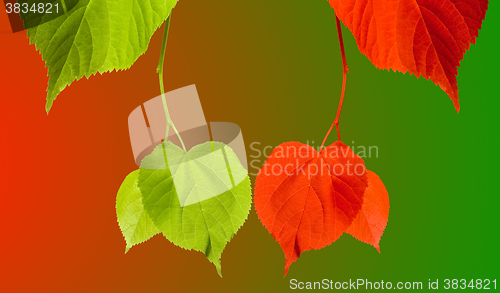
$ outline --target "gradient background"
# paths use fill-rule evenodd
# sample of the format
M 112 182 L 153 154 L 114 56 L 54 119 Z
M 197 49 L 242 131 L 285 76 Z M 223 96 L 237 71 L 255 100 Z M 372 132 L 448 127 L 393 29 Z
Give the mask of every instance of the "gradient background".
M 223 280 L 202 253 L 182 250 L 158 236 L 124 254 L 125 244 L 115 219 L 115 195 L 125 176 L 135 168 L 128 136 L 127 116 L 135 107 L 160 93 L 156 71 L 161 41 L 161 30 L 152 38 L 149 51 L 128 71 L 103 75 L 74 83 L 59 96 L 49 116 L 44 111 L 47 71 L 35 47 L 29 45 L 24 32 L 0 35 L 1 96 L 0 119 L 1 174 L 0 179 L 0 292 L 192 292 L 206 290 L 225 292 L 275 292 L 289 290 L 289 280 L 316 281 L 327 278 L 337 281 L 367 277 L 371 281 L 426 281 L 430 278 L 499 278 L 499 148 L 498 88 L 500 3 L 492 0 L 478 42 L 466 55 L 460 70 L 459 82 L 462 111 L 457 115 L 448 96 L 431 82 L 408 75 L 377 70 L 358 50 L 351 34 L 344 28 L 347 57 L 350 70 L 341 122 L 342 140 L 350 145 L 379 146 L 379 158 L 366 159 L 366 165 L 383 179 L 390 193 L 391 207 L 389 223 L 381 242 L 381 253 L 347 235 L 325 249 L 304 253 L 284 279 L 284 255 L 252 210 L 248 221 L 228 245 L 222 257 Z M 174 9 L 166 60 L 166 88 L 170 90 L 196 83 L 208 121 L 227 121 L 237 123 L 242 129 L 247 147 L 253 142 L 274 146 L 286 141 L 321 142 L 335 115 L 340 92 L 342 69 L 333 11 L 326 0 L 275 0 L 229 1 L 181 0 Z M 0 32 L 5 30 L 5 14 L 2 9 Z M 248 155 L 257 154 L 248 148 Z

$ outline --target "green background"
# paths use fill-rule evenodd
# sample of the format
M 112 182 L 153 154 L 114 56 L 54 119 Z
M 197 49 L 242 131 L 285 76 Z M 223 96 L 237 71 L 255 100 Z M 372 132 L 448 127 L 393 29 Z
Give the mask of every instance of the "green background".
M 498 113 L 498 36 L 500 2 L 492 1 L 478 41 L 465 56 L 458 77 L 462 109 L 457 115 L 447 95 L 431 81 L 404 74 L 378 70 L 359 52 L 352 34 L 343 28 L 349 70 L 345 102 L 341 118 L 341 133 L 343 141 L 351 145 L 379 146 L 379 158 L 366 159 L 366 165 L 382 178 L 389 192 L 391 205 L 389 222 L 381 242 L 381 253 L 347 235 L 325 249 L 304 253 L 291 267 L 287 276 L 282 279 L 284 258 L 279 246 L 260 224 L 254 212 L 223 257 L 224 280 L 210 280 L 209 284 L 225 290 L 239 286 L 244 292 L 274 292 L 287 290 L 290 278 L 302 281 L 321 281 L 324 277 L 336 281 L 360 278 L 376 281 L 425 281 L 429 279 L 462 278 L 498 278 L 500 256 L 498 250 L 499 198 Z M 341 90 L 342 68 L 333 10 L 326 1 L 278 1 L 231 2 L 223 1 L 217 9 L 207 4 L 206 8 L 215 11 L 206 21 L 214 21 L 221 24 L 192 34 L 207 38 L 208 52 L 200 52 L 199 62 L 213 62 L 213 66 L 221 68 L 218 76 L 203 75 L 212 79 L 214 91 L 222 91 L 226 97 L 216 99 L 220 107 L 208 109 L 207 118 L 236 122 L 242 127 L 247 145 L 254 141 L 273 146 L 288 141 L 314 142 L 319 145 L 334 118 Z M 174 14 L 173 39 L 176 39 L 175 28 L 180 16 Z M 336 140 L 334 132 L 328 142 Z M 216 104 L 213 99 L 204 104 Z M 197 289 L 206 288 L 201 283 Z
M 135 169 L 128 136 L 127 116 L 136 106 L 160 94 L 156 72 L 161 42 L 161 30 L 154 35 L 147 53 L 128 71 L 93 77 L 75 83 L 61 94 L 48 118 L 44 111 L 46 71 L 39 55 L 23 35 L 1 36 L 17 49 L 1 48 L 2 65 L 7 63 L 1 85 L 12 92 L 1 111 L 1 142 L 25 141 L 28 135 L 37 145 L 9 143 L 1 145 L 7 167 L 2 175 L 0 191 L 6 194 L 1 220 L 8 241 L 2 241 L 7 271 L 2 282 L 15 288 L 6 292 L 48 287 L 53 292 L 272 292 L 288 291 L 290 278 L 302 281 L 320 281 L 325 278 L 342 282 L 358 278 L 376 281 L 406 282 L 453 278 L 499 279 L 498 224 L 498 175 L 499 97 L 497 89 L 499 75 L 498 38 L 500 3 L 492 0 L 477 42 L 466 54 L 458 78 L 462 108 L 458 116 L 447 95 L 431 81 L 397 73 L 378 70 L 360 53 L 350 32 L 343 28 L 349 73 L 345 100 L 340 123 L 343 141 L 349 145 L 378 146 L 379 157 L 365 160 L 367 167 L 379 175 L 389 191 L 391 205 L 389 222 L 381 242 L 381 253 L 347 235 L 323 250 L 305 252 L 283 278 L 285 258 L 279 246 L 260 223 L 253 209 L 247 222 L 228 245 L 222 256 L 222 279 L 201 253 L 182 250 L 158 236 L 124 254 L 125 244 L 117 224 L 114 208 L 116 192 L 126 175 Z M 241 127 L 249 155 L 256 155 L 250 148 L 251 142 L 260 142 L 260 149 L 287 141 L 299 141 L 319 145 L 335 117 L 342 83 L 342 66 L 333 10 L 326 0 L 272 0 L 234 1 L 180 0 L 173 13 L 166 59 L 166 89 L 170 90 L 196 83 L 208 121 L 226 121 L 236 123 Z M 24 190 L 25 176 L 29 176 L 36 193 Z M 30 80 L 30 86 L 14 84 L 16 80 Z M 327 143 L 332 143 L 336 137 L 333 132 Z M 18 66 L 19 62 L 29 63 L 29 67 Z

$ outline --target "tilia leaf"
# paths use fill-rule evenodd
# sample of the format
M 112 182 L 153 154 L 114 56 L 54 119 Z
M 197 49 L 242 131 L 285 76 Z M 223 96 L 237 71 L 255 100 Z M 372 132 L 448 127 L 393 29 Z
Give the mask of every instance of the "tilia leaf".
M 431 80 L 445 91 L 453 102 L 457 113 L 460 109 L 457 80 L 458 69 L 466 51 L 475 42 L 488 8 L 489 0 L 366 0 L 362 1 L 354 0 L 329 0 L 330 5 L 334 8 L 336 14 L 354 35 L 359 49 L 377 68 L 398 71 L 413 74 L 418 77 L 422 76 Z
M 139 174 L 139 170 L 136 170 L 128 175 L 122 184 L 117 194 L 116 207 L 117 217 L 120 228 L 127 244 L 126 247 L 126 253 L 133 246 L 148 240 L 155 235 L 159 233 L 159 231 L 145 211 L 143 205 L 141 192 L 137 185 L 137 181 Z
M 313 147 L 297 142 L 288 142 L 282 144 L 273 150 L 257 177 L 255 189 L 255 206 L 259 219 L 280 245 L 285 255 L 285 276 L 291 264 L 296 261 L 303 252 L 315 249 L 321 249 L 333 243 L 347 230 L 361 209 L 363 201 L 363 196 L 368 184 L 365 166 L 363 160 L 358 156 L 346 145 L 341 142 L 336 142 L 318 152 Z
M 133 64 L 147 49 L 151 38 L 156 29 L 167 19 L 178 0 L 70 0 L 65 4 L 71 8 L 67 13 L 54 19 L 28 30 L 28 35 L 31 44 L 35 44 L 48 68 L 49 80 L 48 84 L 46 108 L 47 112 L 51 109 L 53 102 L 61 92 L 74 81 L 86 77 L 115 70 L 124 70 L 130 68 Z
M 371 171 L 367 170 L 368 186 L 364 195 L 364 201 L 360 211 L 347 231 L 347 233 L 359 240 L 375 247 L 380 253 L 380 241 L 388 222 L 390 204 L 387 190 L 378 175 Z
M 176 245 L 188 250 L 192 249 L 203 252 L 206 256 L 216 267 L 217 271 L 221 276 L 221 254 L 226 245 L 246 220 L 251 206 L 251 195 L 250 182 L 247 171 L 243 167 L 233 150 L 222 143 L 214 142 L 209 142 L 198 145 L 186 152 L 170 142 L 160 145 L 149 155 L 143 159 L 139 173 L 138 185 L 143 195 L 143 201 L 145 209 L 164 236 Z

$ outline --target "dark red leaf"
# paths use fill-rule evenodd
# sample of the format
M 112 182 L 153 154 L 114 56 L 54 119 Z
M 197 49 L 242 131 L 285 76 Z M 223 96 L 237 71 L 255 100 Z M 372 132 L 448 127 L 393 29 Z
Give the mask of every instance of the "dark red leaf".
M 457 82 L 458 68 L 466 50 L 474 43 L 486 14 L 488 6 L 488 0 L 329 0 L 330 4 L 334 9 L 336 14 L 350 30 L 356 39 L 359 49 L 377 68 L 411 73 L 418 77 L 422 76 L 433 81 L 443 89 L 449 96 L 458 112 L 460 108 Z

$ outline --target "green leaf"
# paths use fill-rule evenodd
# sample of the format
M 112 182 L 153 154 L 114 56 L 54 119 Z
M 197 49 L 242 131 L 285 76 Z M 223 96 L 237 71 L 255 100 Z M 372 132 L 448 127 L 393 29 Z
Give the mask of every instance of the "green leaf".
M 49 80 L 48 84 L 46 109 L 48 113 L 57 95 L 74 81 L 100 73 L 116 70 L 124 70 L 130 68 L 133 64 L 147 49 L 152 35 L 163 22 L 167 19 L 178 0 L 122 0 L 118 1 L 108 0 L 65 0 L 66 6 L 71 9 L 65 14 L 47 22 L 40 21 L 42 24 L 28 30 L 28 36 L 31 44 L 35 44 L 48 68 Z
M 118 222 L 123 235 L 126 241 L 126 253 L 133 246 L 148 240 L 155 235 L 159 233 L 159 231 L 145 211 L 143 205 L 141 192 L 137 185 L 137 181 L 139 174 L 139 170 L 136 170 L 128 175 L 122 184 L 117 195 L 116 206 L 116 210 Z
M 246 220 L 251 206 L 251 192 L 248 174 L 231 148 L 219 142 L 208 142 L 195 146 L 187 153 L 172 143 L 168 142 L 157 146 L 154 151 L 142 161 L 139 173 L 138 185 L 143 195 L 143 201 L 145 209 L 165 237 L 175 244 L 185 249 L 191 249 L 205 253 L 207 259 L 216 266 L 217 271 L 221 276 L 221 255 L 226 245 Z

